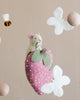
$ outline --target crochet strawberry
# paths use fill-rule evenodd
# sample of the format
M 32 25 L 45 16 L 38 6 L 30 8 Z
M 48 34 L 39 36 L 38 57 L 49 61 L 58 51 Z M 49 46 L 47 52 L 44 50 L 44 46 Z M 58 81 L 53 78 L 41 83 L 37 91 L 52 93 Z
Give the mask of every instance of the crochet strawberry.
M 44 49 L 43 50 L 39 51 L 41 50 L 37 50 L 28 54 L 28 56 L 26 58 L 25 63 L 25 67 L 26 75 L 31 85 L 34 89 L 39 95 L 43 95 L 44 94 L 41 90 L 41 88 L 44 84 L 52 82 L 53 77 L 53 73 L 52 68 L 53 70 L 53 63 L 52 65 L 53 61 L 53 57 L 51 51 Z
M 42 49 L 42 36 L 41 38 L 40 33 L 35 34 L 29 35 L 30 42 L 29 47 L 27 50 L 27 56 L 25 62 L 25 67 L 26 75 L 30 83 L 34 89 L 39 95 L 43 95 L 44 93 L 48 94 L 52 92 L 55 93 L 53 94 L 59 97 L 63 96 L 63 91 L 62 87 L 65 85 L 67 85 L 71 82 L 70 81 L 69 77 L 68 77 L 64 75 L 64 76 L 62 75 L 63 73 L 62 69 L 57 65 L 55 65 L 55 68 L 53 65 L 53 57 L 51 51 L 50 51 L 46 49 Z M 54 67 L 54 69 L 52 68 Z

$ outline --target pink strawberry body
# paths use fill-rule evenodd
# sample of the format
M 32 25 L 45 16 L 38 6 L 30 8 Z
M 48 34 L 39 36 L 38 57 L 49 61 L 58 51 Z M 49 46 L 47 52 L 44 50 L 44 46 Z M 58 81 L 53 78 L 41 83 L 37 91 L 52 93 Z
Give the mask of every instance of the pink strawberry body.
M 45 93 L 41 92 L 41 88 L 44 84 L 49 83 L 52 81 L 53 77 L 53 73 L 54 72 L 50 71 L 50 66 L 44 66 L 42 59 L 40 62 L 33 62 L 32 63 L 31 58 L 33 54 L 34 53 L 30 53 L 27 57 L 25 63 L 25 65 L 26 75 L 30 83 L 34 89 L 39 95 L 43 95 Z M 49 54 L 51 58 L 51 65 L 53 62 L 53 57 L 51 51 L 47 50 L 44 51 Z

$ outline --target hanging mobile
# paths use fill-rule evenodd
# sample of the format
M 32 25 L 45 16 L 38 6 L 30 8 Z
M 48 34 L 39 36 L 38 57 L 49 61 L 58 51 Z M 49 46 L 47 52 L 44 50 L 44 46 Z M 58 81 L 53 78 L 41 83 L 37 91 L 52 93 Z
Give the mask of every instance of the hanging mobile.
M 38 33 L 36 34 L 32 34 L 28 36 L 30 40 L 30 44 L 28 49 L 27 52 L 27 56 L 25 62 L 25 69 L 27 78 L 29 82 L 35 91 L 40 95 L 49 94 L 53 92 L 55 96 L 62 97 L 64 93 L 63 88 L 64 85 L 66 85 L 70 84 L 70 78 L 68 76 L 64 75 L 63 74 L 63 70 L 57 65 L 54 66 L 53 63 L 53 56 L 50 50 L 43 48 L 42 47 L 42 38 L 40 34 Z
M 4 23 L 5 26 L 7 27 L 11 25 L 11 21 L 9 19 L 9 14 L 3 14 L 2 16 L 5 22 Z

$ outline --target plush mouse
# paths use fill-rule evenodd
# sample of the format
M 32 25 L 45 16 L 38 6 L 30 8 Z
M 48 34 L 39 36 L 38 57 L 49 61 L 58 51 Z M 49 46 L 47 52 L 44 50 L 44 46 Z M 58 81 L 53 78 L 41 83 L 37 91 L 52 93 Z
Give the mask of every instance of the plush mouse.
M 32 34 L 27 37 L 30 39 L 29 49 L 28 47 L 27 53 L 32 52 L 38 49 L 41 50 L 42 50 L 41 45 L 42 47 L 42 36 L 41 38 L 40 33 L 36 33 L 38 34 Z
M 53 60 L 52 54 L 50 50 L 44 49 L 42 49 L 42 38 L 39 33 L 38 34 L 30 35 L 29 37 L 30 41 L 30 45 L 28 50 L 28 54 L 25 62 L 25 68 L 27 77 L 30 83 L 37 93 L 40 95 L 45 94 L 40 90 L 42 86 L 46 83 L 48 83 L 52 81 L 53 77 L 52 69 L 51 71 L 50 68 L 52 66 Z

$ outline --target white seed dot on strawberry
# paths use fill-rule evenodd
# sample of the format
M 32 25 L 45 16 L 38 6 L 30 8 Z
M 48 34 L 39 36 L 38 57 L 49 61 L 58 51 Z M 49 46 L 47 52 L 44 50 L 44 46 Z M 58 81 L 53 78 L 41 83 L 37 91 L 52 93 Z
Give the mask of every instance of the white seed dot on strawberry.
M 39 83 L 40 85 L 40 82 Z
M 40 88 L 37 89 L 40 90 Z
M 31 66 L 32 68 L 32 65 Z
M 28 67 L 28 65 L 25 66 Z

